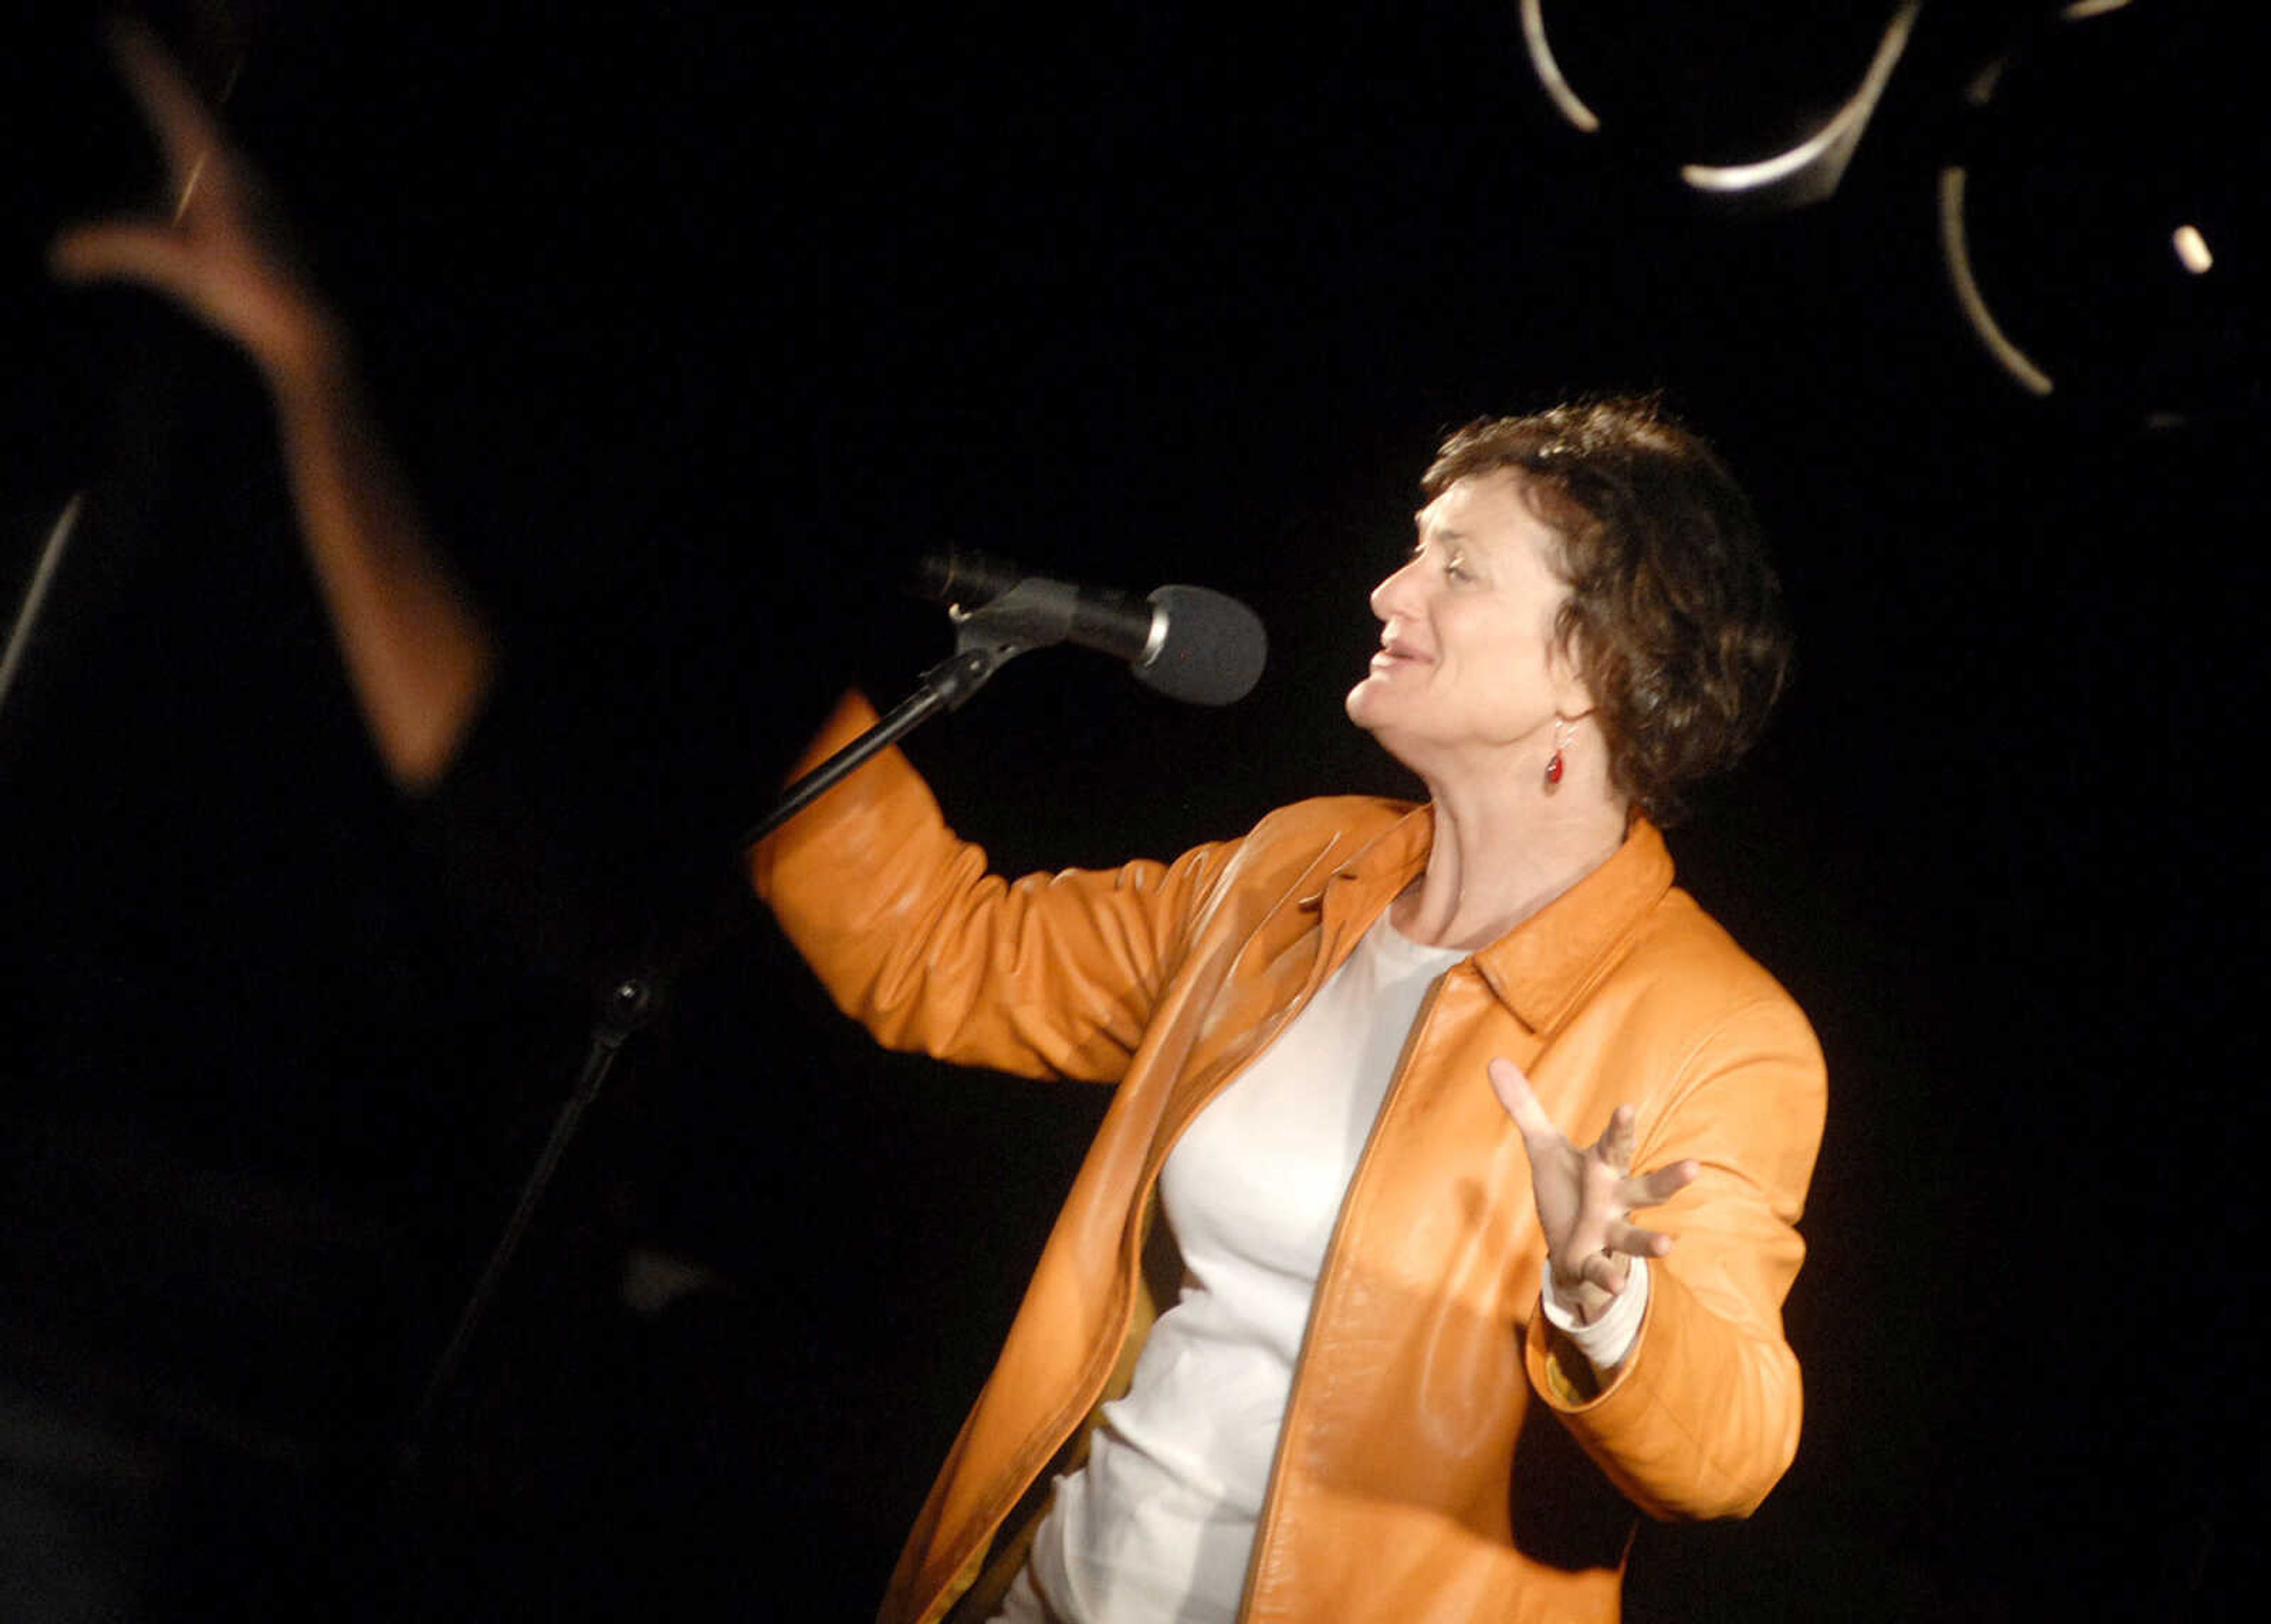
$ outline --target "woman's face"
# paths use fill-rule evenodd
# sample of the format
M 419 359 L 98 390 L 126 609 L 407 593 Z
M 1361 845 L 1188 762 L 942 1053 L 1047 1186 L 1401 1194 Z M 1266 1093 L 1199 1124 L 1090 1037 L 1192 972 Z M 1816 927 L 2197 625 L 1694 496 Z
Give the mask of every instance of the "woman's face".
M 1422 777 L 1469 765 L 1503 764 L 1508 751 L 1535 752 L 1540 769 L 1550 752 L 1552 719 L 1581 715 L 1592 707 L 1572 663 L 1556 650 L 1553 622 L 1569 591 L 1554 567 L 1559 539 L 1532 511 L 1514 471 L 1501 471 L 1457 480 L 1417 515 L 1418 542 L 1411 560 L 1373 591 L 1371 607 L 1383 623 L 1380 650 L 1345 702 L 1350 717 Z

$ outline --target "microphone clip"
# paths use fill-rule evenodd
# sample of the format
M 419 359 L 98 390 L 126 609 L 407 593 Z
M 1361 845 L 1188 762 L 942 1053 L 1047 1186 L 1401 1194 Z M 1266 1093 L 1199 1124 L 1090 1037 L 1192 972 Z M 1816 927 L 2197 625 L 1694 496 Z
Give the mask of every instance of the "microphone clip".
M 1024 652 L 1063 642 L 1072 630 L 1078 597 L 1077 589 L 1068 583 L 1040 577 L 1028 577 L 973 611 L 949 605 L 949 616 L 956 629 L 957 653 L 982 648 L 997 652 L 997 663 Z
M 1076 607 L 1077 590 L 1068 583 L 1034 577 L 1025 579 L 973 611 L 949 605 L 948 614 L 956 633 L 956 653 L 924 673 L 920 682 L 948 711 L 957 710 L 1009 659 L 1030 650 L 1062 643 L 1070 633 Z
M 921 674 L 919 689 L 934 709 L 957 710 L 1009 659 L 1031 650 L 1061 644 L 1075 637 L 1083 605 L 1082 590 L 1070 582 L 1027 576 L 972 609 L 950 601 L 945 607 L 956 637 L 956 653 Z M 1154 615 L 1142 655 L 1147 659 L 1160 642 L 1162 617 Z M 1148 613 L 1149 605 L 1134 606 Z

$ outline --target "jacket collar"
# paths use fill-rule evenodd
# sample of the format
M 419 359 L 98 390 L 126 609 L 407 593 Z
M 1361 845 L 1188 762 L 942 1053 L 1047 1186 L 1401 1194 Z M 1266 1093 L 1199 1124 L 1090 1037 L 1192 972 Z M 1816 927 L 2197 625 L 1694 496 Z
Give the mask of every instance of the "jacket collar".
M 1470 958 L 1500 1000 L 1532 1032 L 1545 1031 L 1559 1022 L 1643 920 L 1669 894 L 1674 867 L 1659 830 L 1647 818 L 1635 816 L 1625 841 L 1605 863 L 1527 920 Z M 1396 897 L 1424 868 L 1434 831 L 1432 806 L 1412 808 L 1353 853 L 1333 874 L 1322 897 L 1330 961 L 1337 963 Z

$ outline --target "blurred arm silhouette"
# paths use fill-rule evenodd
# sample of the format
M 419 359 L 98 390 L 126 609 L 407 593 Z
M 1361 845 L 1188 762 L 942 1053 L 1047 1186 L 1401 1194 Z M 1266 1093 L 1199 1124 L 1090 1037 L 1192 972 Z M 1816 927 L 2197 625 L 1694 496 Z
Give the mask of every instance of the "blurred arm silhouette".
M 299 267 L 254 170 L 229 145 L 217 122 L 154 38 L 137 26 L 118 25 L 111 36 L 120 71 L 161 149 L 174 205 L 169 215 L 121 217 L 78 226 L 60 234 L 49 250 L 53 272 L 66 281 L 133 283 L 162 295 L 236 344 L 258 369 L 276 408 L 283 457 L 305 545 L 360 707 L 390 778 L 407 793 L 429 791 L 447 771 L 494 683 L 497 659 L 493 636 L 427 536 L 417 506 L 366 404 L 350 336 Z

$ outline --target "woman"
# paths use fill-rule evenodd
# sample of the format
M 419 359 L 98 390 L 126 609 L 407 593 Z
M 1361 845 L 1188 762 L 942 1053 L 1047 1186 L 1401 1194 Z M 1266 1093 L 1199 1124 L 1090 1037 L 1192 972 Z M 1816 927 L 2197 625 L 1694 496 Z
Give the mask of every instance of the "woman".
M 1743 498 L 1708 450 L 1642 406 L 1610 402 L 1471 427 L 1430 468 L 1415 555 L 1374 592 L 1382 644 L 1347 709 L 1426 785 L 1425 805 L 1349 798 L 1304 802 L 1173 862 L 1002 882 L 950 831 L 904 756 L 886 752 L 754 853 L 753 879 L 841 1003 L 886 1042 L 1000 1069 L 1118 1084 L 1005 1347 L 905 1546 L 882 1616 L 1433 1620 L 1612 1618 L 1634 1508 L 1662 1517 L 1743 1514 L 1765 1495 L 1795 1449 L 1799 1386 L 1778 1312 L 1803 1251 L 1795 1229 L 1824 1109 L 1819 1049 L 1790 998 L 1673 886 L 1657 825 L 1692 780 L 1731 764 L 1758 731 L 1784 669 L 1774 587 Z M 121 61 L 164 146 L 175 191 L 169 217 L 82 227 L 56 244 L 60 275 L 139 281 L 175 299 L 243 346 L 272 389 L 309 553 L 374 738 L 396 782 L 414 793 L 442 778 L 494 682 L 493 643 L 436 554 L 358 399 L 345 336 L 262 229 L 250 176 L 161 54 L 130 33 Z M 854 698 L 815 747 L 828 753 L 871 714 Z
M 1606 401 L 1469 426 L 1428 469 L 1414 555 L 1373 592 L 1381 643 L 1346 710 L 1426 785 L 1424 805 L 1341 797 L 1284 808 L 1243 837 L 1157 863 L 1002 881 L 952 831 L 903 756 L 880 756 L 757 850 L 754 881 L 838 1002 L 886 1044 L 1010 1071 L 1118 1084 L 996 1366 L 937 1479 L 895 1573 L 882 1619 L 1612 1619 L 1633 1518 L 1744 1515 L 1772 1487 L 1796 1449 L 1800 1387 L 1778 1314 L 1803 1252 L 1795 1230 L 1825 1108 L 1820 1050 L 1790 997 L 1678 889 L 1657 827 L 1686 784 L 1731 764 L 1755 735 L 1786 669 L 1776 591 L 1745 499 L 1710 451 L 1642 402 Z M 814 747 L 830 753 L 872 716 L 855 697 Z

